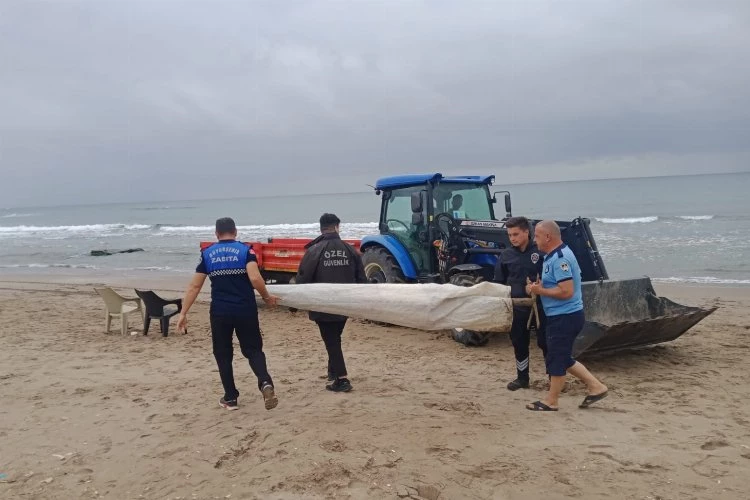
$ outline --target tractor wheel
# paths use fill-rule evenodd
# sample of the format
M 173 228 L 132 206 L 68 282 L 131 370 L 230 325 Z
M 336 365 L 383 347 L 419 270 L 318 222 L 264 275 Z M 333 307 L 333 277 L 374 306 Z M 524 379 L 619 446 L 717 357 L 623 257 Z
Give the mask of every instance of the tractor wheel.
M 455 341 L 468 346 L 483 346 L 487 344 L 491 335 L 490 333 L 473 331 L 461 328 L 454 328 L 452 331 L 452 337 Z M 449 283 L 458 286 L 472 286 L 481 282 L 484 280 L 482 276 L 471 274 L 459 274 L 461 273 L 450 276 Z
M 372 283 L 404 283 L 405 279 L 404 275 L 394 257 L 385 249 L 381 247 L 370 247 L 365 249 L 362 258 L 367 279 Z

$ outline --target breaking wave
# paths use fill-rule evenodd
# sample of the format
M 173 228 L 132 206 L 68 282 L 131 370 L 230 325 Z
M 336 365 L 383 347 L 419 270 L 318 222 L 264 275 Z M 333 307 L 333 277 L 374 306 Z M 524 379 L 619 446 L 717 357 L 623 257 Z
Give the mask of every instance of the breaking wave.
M 695 216 L 688 215 L 684 215 L 682 216 L 678 216 L 677 218 L 685 220 L 691 220 L 695 221 L 706 220 L 710 220 L 714 218 L 714 216 L 712 215 L 693 215 Z
M 596 218 L 595 220 L 602 223 L 607 224 L 624 224 L 647 223 L 655 222 L 660 218 L 656 216 L 647 216 L 645 217 L 616 218 Z
M 680 220 L 685 221 L 703 221 L 715 219 L 715 215 L 680 215 L 678 216 L 651 216 L 633 217 L 611 218 L 607 218 L 603 217 L 594 219 L 598 222 L 606 224 L 627 224 L 650 223 L 660 221 Z
M 115 230 L 138 230 L 149 229 L 154 226 L 142 224 L 92 224 L 90 225 L 75 225 L 53 226 L 28 226 L 24 225 L 16 226 L 0 226 L 0 233 L 38 233 L 61 232 L 68 232 L 72 233 L 79 232 L 107 232 Z
M 107 224 L 45 226 L 29 226 L 25 225 L 9 226 L 0 226 L 0 237 L 38 236 L 45 235 L 47 239 L 60 239 L 77 235 L 102 237 L 114 235 L 118 236 L 133 232 L 150 234 L 155 236 L 184 235 L 213 235 L 215 226 L 201 226 L 166 224 L 135 224 L 113 223 Z M 316 235 L 319 230 L 319 223 L 302 223 L 298 224 L 279 224 L 238 226 L 241 238 L 264 236 L 268 237 L 290 235 Z M 341 225 L 342 233 L 348 235 L 363 235 L 377 232 L 378 223 L 374 222 L 366 223 L 350 223 Z

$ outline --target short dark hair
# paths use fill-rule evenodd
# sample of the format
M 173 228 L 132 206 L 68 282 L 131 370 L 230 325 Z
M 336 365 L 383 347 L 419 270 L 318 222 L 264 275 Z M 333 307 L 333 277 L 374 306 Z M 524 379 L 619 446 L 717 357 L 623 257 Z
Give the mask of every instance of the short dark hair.
M 323 230 L 327 230 L 335 228 L 335 226 L 339 225 L 341 221 L 335 214 L 329 213 L 324 213 L 320 218 L 320 227 L 321 231 Z
M 516 217 L 512 217 L 508 218 L 505 222 L 505 228 L 520 228 L 521 230 L 530 231 L 530 224 L 528 218 L 521 216 Z
M 216 232 L 219 234 L 226 234 L 235 233 L 237 230 L 235 222 L 232 218 L 224 217 L 225 218 L 220 218 L 216 220 Z

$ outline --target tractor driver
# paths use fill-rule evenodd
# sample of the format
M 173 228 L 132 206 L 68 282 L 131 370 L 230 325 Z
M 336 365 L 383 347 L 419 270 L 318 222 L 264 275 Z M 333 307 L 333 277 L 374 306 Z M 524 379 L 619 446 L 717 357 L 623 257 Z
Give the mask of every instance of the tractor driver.
M 526 287 L 528 281 L 535 282 L 542 273 L 544 255 L 530 238 L 530 223 L 526 217 L 512 217 L 506 220 L 505 225 L 512 247 L 503 250 L 498 259 L 495 269 L 494 281 L 511 287 L 511 298 L 527 298 Z M 507 389 L 513 391 L 523 388 L 529 388 L 529 358 L 530 330 L 527 325 L 531 314 L 531 306 L 513 306 L 513 319 L 510 334 L 516 361 L 517 377 L 507 385 Z M 537 344 L 545 355 L 547 348 L 545 340 L 544 323 L 544 316 L 541 306 L 538 306 L 540 325 L 536 325 Z
M 463 197 L 461 194 L 457 194 L 452 197 L 451 204 L 451 210 L 450 212 L 453 217 L 459 219 L 463 219 L 467 218 L 465 214 L 465 211 L 461 210 L 463 203 Z

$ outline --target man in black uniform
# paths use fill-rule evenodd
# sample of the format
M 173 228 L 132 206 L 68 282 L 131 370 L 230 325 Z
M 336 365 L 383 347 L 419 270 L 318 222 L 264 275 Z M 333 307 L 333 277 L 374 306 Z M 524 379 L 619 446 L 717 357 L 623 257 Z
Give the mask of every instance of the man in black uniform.
M 496 264 L 494 281 L 511 286 L 511 298 L 529 298 L 525 291 L 527 279 L 534 283 L 542 272 L 544 255 L 530 238 L 530 227 L 528 219 L 524 217 L 512 217 L 507 219 L 505 224 L 512 247 L 502 251 Z M 517 378 L 508 384 L 507 388 L 512 391 L 529 387 L 529 354 L 530 332 L 527 326 L 531 312 L 531 307 L 514 306 L 511 333 L 511 338 L 516 358 Z M 538 306 L 541 325 L 537 325 L 537 344 L 546 355 L 546 344 L 543 326 L 544 318 L 541 305 Z
M 325 213 L 320 218 L 321 235 L 306 246 L 306 252 L 301 261 L 295 283 L 367 283 L 361 257 L 352 246 L 341 240 L 339 233 L 340 220 L 336 215 Z M 328 390 L 336 392 L 349 392 L 352 388 L 348 376 L 341 345 L 341 336 L 347 320 L 346 316 L 335 315 L 310 311 L 309 318 L 317 323 L 328 354 L 328 378 L 332 383 L 325 386 Z

